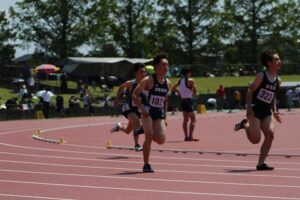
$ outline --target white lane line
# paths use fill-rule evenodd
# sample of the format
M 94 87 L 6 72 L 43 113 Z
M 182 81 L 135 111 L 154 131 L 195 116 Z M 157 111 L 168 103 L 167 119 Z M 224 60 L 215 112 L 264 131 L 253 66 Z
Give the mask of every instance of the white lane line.
M 34 150 L 46 151 L 53 152 L 68 153 L 81 154 L 96 155 L 115 156 L 120 156 L 124 157 L 124 156 L 128 157 L 141 158 L 143 157 L 141 155 L 127 154 L 115 154 L 109 153 L 93 152 L 79 151 L 67 150 L 63 150 L 44 148 L 39 148 L 31 147 L 16 145 L 8 144 L 4 143 L 0 143 L 0 145 L 12 147 L 17 148 L 15 147 L 20 148 Z M 200 160 L 198 161 L 204 160 L 208 161 L 225 162 L 230 162 L 249 163 L 255 163 L 258 161 L 251 161 L 233 160 L 229 160 L 211 159 L 191 158 L 179 157 L 181 158 L 176 157 L 156 156 L 152 156 L 151 158 L 161 159 L 165 159 L 184 160 Z M 274 163 L 281 164 L 296 165 L 300 165 L 300 163 L 292 162 L 271 162 Z
M 108 167 L 84 165 L 62 164 L 52 163 L 32 162 L 21 161 L 1 160 L 0 161 L 1 162 L 12 163 L 17 164 L 34 165 L 45 166 L 50 167 L 48 166 L 57 167 L 68 167 L 73 168 L 94 169 L 101 169 L 114 170 L 121 171 L 119 170 L 127 171 L 131 171 L 135 172 L 137 171 L 141 171 L 141 168 L 130 168 L 126 167 L 126 168 L 106 166 Z M 281 178 L 294 179 L 300 179 L 300 176 L 292 176 L 276 175 L 272 174 L 268 175 L 262 174 L 255 174 L 235 173 L 229 173 L 231 172 L 225 173 L 211 172 L 195 171 L 191 171 L 171 170 L 163 170 L 155 169 L 156 172 L 170 173 L 174 173 L 179 174 L 177 173 L 190 174 L 196 174 L 217 175 L 231 176 L 252 177 L 263 177 L 265 180 L 266 176 L 268 178 L 276 178 L 283 179 Z M 142 162 L 141 165 L 142 167 Z
M 75 199 L 71 199 L 67 198 L 69 199 L 63 198 L 56 198 L 50 197 L 40 196 L 36 196 L 22 195 L 10 194 L 0 193 L 0 196 L 7 197 L 14 197 L 23 199 L 25 198 L 34 199 L 38 199 L 53 200 L 77 200 Z
M 177 166 L 190 167 L 205 167 L 224 168 L 244 169 L 250 169 L 254 168 L 253 166 L 249 166 L 231 165 L 224 165 L 202 164 L 182 163 L 159 162 L 152 162 L 152 164 L 159 165 L 174 166 L 179 167 Z M 144 162 L 138 161 L 116 160 L 115 160 L 107 158 L 84 158 L 72 157 L 54 156 L 38 155 L 34 155 L 34 157 L 36 157 L 62 159 L 67 160 L 65 159 L 74 160 L 79 160 L 92 161 L 96 161 L 110 163 L 117 163 L 136 164 L 141 164 Z M 300 170 L 297 166 L 297 168 L 284 168 L 276 167 L 276 170 L 296 171 L 300 171 Z M 23 156 L 33 157 L 33 155 L 25 154 Z
M 89 174 L 84 174 L 64 173 L 39 171 L 39 172 L 34 171 L 14 170 L 10 170 L 0 169 L 0 172 L 13 173 L 38 174 L 41 175 L 66 176 L 77 177 L 100 178 L 103 179 L 103 178 L 110 179 L 123 179 L 128 180 L 149 181 L 167 182 L 184 183 L 202 184 L 223 185 L 241 186 L 254 187 L 261 187 L 282 188 L 287 188 L 291 189 L 296 188 L 300 188 L 300 186 L 294 185 L 284 185 L 258 184 L 248 183 L 228 182 L 204 181 L 198 181 L 179 179 L 169 179 L 149 178 L 144 178 L 146 177 L 141 178 L 125 176 L 109 176 L 105 175 Z
M 10 131 L 0 132 L 0 136 L 6 135 L 14 133 L 24 133 L 24 131 L 34 131 L 38 128 L 30 128 L 28 129 L 19 129 Z
M 190 192 L 170 190 L 161 190 L 147 189 L 135 188 L 115 187 L 108 187 L 100 186 L 86 185 L 66 184 L 53 183 L 47 182 L 38 182 L 24 181 L 4 180 L 0 180 L 0 182 L 9 183 L 27 184 L 38 185 L 44 185 L 48 187 L 51 186 L 67 187 L 76 188 L 98 189 L 109 190 L 120 190 L 125 191 L 142 192 L 159 193 L 180 194 L 189 195 L 210 196 L 233 197 L 244 198 L 265 199 L 278 199 L 283 200 L 281 199 L 292 200 L 299 200 L 299 198 L 288 197 L 278 196 L 265 196 L 245 195 L 234 194 L 218 193 L 212 193 Z
M 61 156 L 50 156 L 44 155 L 30 154 L 10 153 L 4 153 L 0 152 L 0 154 L 14 155 L 30 157 L 48 158 L 55 159 L 71 160 L 88 161 L 93 161 L 104 162 L 109 163 L 107 162 L 114 163 L 121 163 L 138 164 L 142 164 L 142 162 L 140 161 L 135 161 L 119 160 L 115 160 L 107 158 L 89 158 L 75 157 L 67 156 L 69 157 Z M 225 168 L 245 169 L 250 169 L 254 167 L 252 166 L 247 166 L 233 165 L 227 166 L 229 165 L 224 165 L 214 164 L 216 165 L 210 164 L 210 165 L 186 163 L 182 164 L 182 163 L 159 162 L 152 162 L 152 164 L 162 165 L 173 166 L 195 167 L 206 167 Z M 293 168 L 284 168 L 276 167 L 277 170 L 296 171 L 300 171 L 299 167 Z M 125 155 L 121 156 L 124 157 L 124 156 Z

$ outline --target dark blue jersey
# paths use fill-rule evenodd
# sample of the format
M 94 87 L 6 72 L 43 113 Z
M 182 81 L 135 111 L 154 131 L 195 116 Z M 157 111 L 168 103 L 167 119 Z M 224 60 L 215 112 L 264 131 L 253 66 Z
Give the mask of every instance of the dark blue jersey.
M 267 107 L 271 108 L 271 104 L 274 98 L 276 98 L 276 94 L 279 89 L 279 79 L 277 75 L 274 81 L 270 81 L 267 76 L 266 72 L 264 70 L 263 75 L 263 79 L 261 83 L 258 88 L 254 92 L 252 96 L 252 104 L 255 106 L 260 106 L 258 107 L 264 106 L 262 107 Z
M 165 98 L 169 90 L 169 89 L 166 77 L 164 80 L 162 84 L 160 84 L 155 75 L 155 74 L 152 75 L 153 79 L 153 87 L 149 90 L 148 99 L 148 105 L 153 108 L 164 108 L 164 104 Z

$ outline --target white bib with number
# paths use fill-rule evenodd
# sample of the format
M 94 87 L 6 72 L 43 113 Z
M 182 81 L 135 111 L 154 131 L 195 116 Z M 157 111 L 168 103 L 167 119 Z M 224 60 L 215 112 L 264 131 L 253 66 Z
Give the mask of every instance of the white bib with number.
M 122 108 L 122 112 L 124 112 L 130 110 L 130 108 L 128 104 L 126 104 L 128 103 L 124 104 Z
M 269 103 L 269 105 L 272 101 L 275 93 L 272 91 L 267 90 L 263 88 L 261 88 L 257 96 L 257 100 L 258 99 L 266 103 Z
M 164 100 L 165 98 L 161 96 L 151 95 L 150 100 L 150 106 L 158 108 L 163 108 L 164 106 Z

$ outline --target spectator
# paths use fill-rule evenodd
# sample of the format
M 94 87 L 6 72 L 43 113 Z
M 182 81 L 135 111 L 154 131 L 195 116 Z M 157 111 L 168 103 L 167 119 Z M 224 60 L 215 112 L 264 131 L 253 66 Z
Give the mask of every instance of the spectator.
M 41 97 L 42 97 L 43 107 L 43 112 L 44 116 L 46 119 L 49 118 L 50 107 L 50 103 L 52 95 L 52 92 L 51 92 L 49 87 L 46 87 L 46 89 L 44 93 L 43 93 Z
M 293 92 L 290 88 L 288 91 L 287 89 L 286 96 L 286 102 L 288 110 L 289 111 L 291 111 L 291 109 L 293 106 L 293 101 L 292 100 L 293 96 Z
M 18 108 L 17 99 L 18 98 L 10 98 L 12 99 L 8 99 L 5 104 L 7 110 L 13 110 Z
M 223 86 L 224 85 L 219 85 L 219 87 L 216 92 L 217 96 L 217 110 L 218 112 L 222 112 L 224 106 L 225 98 L 226 100 L 225 90 Z
M 243 109 L 243 107 L 241 105 L 241 93 L 237 90 L 236 89 L 233 93 L 233 95 L 234 105 L 235 109 Z
M 68 103 L 69 103 L 69 108 L 71 109 L 80 108 L 80 99 L 74 96 L 71 96 Z
M 28 93 L 28 91 L 26 85 L 22 85 L 22 86 L 19 91 L 19 95 L 22 99 L 23 98 L 27 97 Z
M 57 95 L 56 100 L 56 109 L 59 116 L 59 117 L 63 117 L 65 116 L 64 101 L 63 97 L 61 95 Z
M 67 79 L 65 73 L 63 73 L 61 77 L 60 82 L 61 93 L 66 93 L 67 91 Z
M 84 107 L 88 109 L 90 115 L 94 115 L 94 110 L 92 104 L 92 97 L 89 91 L 86 89 L 85 94 L 84 92 L 82 99 L 83 97 L 83 103 Z

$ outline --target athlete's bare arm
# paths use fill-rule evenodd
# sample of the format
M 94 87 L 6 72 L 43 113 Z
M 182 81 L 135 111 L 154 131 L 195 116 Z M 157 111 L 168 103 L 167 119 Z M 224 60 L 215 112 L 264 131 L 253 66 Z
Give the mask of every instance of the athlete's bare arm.
M 274 118 L 280 123 L 282 122 L 282 117 L 281 119 L 280 114 L 277 110 L 276 104 L 277 105 L 276 101 L 276 97 L 275 96 L 272 102 L 272 110 Z M 281 80 L 280 77 L 278 81 L 280 87 L 281 84 Z
M 172 88 L 172 92 L 176 92 L 179 96 L 180 94 L 180 90 L 178 90 L 178 87 L 180 83 L 179 80 Z
M 148 90 L 152 88 L 153 84 L 153 80 L 152 76 L 147 76 L 140 82 L 134 90 L 132 94 L 132 99 L 137 106 L 141 111 L 142 115 L 148 116 L 149 115 L 142 104 L 140 99 L 139 96 L 143 91 L 144 90 Z
M 119 100 L 123 91 L 125 90 L 123 89 L 131 88 L 132 86 L 132 81 L 127 81 L 125 82 L 119 86 L 117 93 L 116 98 L 114 102 L 114 106 L 117 106 L 119 104 Z
M 250 86 L 247 92 L 246 100 L 247 110 L 247 116 L 254 115 L 252 108 L 252 95 L 257 89 L 261 83 L 263 79 L 263 73 L 259 73 L 255 78 L 255 79 Z
M 197 93 L 195 84 L 194 79 L 189 79 L 188 82 L 189 87 L 191 87 L 193 97 L 194 96 L 196 96 L 196 92 Z

